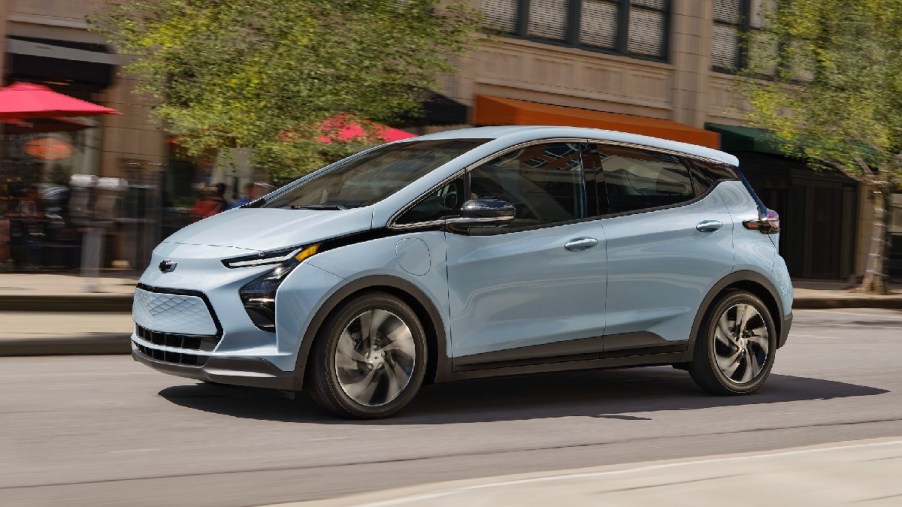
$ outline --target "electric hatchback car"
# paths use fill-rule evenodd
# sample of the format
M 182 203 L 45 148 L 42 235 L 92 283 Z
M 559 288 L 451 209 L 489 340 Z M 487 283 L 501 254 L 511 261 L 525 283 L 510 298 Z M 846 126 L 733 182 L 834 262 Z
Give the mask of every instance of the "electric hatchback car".
M 424 383 L 535 372 L 646 365 L 673 365 L 687 370 L 702 389 L 719 394 L 748 394 L 760 388 L 772 368 L 776 350 L 785 343 L 791 324 L 792 289 L 784 261 L 777 253 L 779 217 L 763 205 L 739 171 L 736 157 L 713 149 L 625 133 L 566 127 L 488 127 L 445 132 L 387 144 L 356 154 L 299 179 L 247 205 L 185 227 L 158 245 L 134 295 L 133 357 L 162 372 L 210 382 L 269 388 L 291 392 L 307 389 L 322 407 L 342 417 L 383 418 L 406 406 Z

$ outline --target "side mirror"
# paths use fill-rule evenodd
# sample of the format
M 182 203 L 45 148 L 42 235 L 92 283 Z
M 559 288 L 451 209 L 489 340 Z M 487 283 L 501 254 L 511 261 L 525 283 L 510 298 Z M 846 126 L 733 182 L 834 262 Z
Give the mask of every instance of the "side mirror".
M 507 224 L 515 218 L 516 214 L 516 209 L 512 203 L 503 200 L 491 198 L 485 199 L 477 199 L 466 201 L 462 206 L 460 210 L 460 216 L 447 219 L 446 223 L 450 225 L 461 227 L 498 226 Z

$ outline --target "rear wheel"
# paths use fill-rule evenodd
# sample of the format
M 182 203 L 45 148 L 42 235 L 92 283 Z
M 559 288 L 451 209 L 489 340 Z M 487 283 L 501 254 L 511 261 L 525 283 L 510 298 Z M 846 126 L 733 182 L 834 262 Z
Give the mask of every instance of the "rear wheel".
M 309 372 L 312 398 L 323 408 L 341 417 L 366 419 L 386 417 L 399 411 L 413 399 L 422 383 L 426 365 L 426 343 L 424 330 L 413 310 L 398 298 L 386 293 L 374 292 L 355 297 L 343 304 L 327 319 L 315 343 Z
M 763 385 L 773 366 L 776 347 L 776 332 L 773 319 L 765 304 L 755 295 L 746 291 L 736 290 L 727 293 L 717 301 L 706 317 L 696 338 L 693 362 L 689 368 L 690 375 L 702 389 L 717 394 L 747 394 L 756 391 Z

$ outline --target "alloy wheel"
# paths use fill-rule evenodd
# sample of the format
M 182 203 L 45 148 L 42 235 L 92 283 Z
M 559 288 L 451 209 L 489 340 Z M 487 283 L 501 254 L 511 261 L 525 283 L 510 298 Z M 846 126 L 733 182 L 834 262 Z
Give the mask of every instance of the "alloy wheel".
M 416 363 L 416 345 L 410 328 L 398 315 L 383 309 L 372 309 L 362 313 L 350 321 L 338 338 L 334 357 L 336 374 L 341 388 L 347 396 L 357 403 L 370 407 L 377 407 L 390 403 L 399 396 L 411 380 Z
M 726 378 L 738 384 L 745 384 L 751 382 L 760 374 L 767 362 L 770 351 L 768 327 L 761 313 L 752 304 L 740 303 L 729 307 L 721 314 L 714 331 L 714 358 L 719 369 Z

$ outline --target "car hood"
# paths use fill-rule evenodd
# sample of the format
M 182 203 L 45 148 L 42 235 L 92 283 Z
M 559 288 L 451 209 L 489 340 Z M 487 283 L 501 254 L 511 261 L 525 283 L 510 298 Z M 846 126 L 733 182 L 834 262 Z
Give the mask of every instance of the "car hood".
M 344 210 L 297 210 L 270 208 L 237 208 L 205 219 L 183 228 L 167 238 L 163 243 L 229 247 L 258 251 L 267 251 L 315 242 L 367 230 L 372 227 L 372 211 L 367 208 Z

